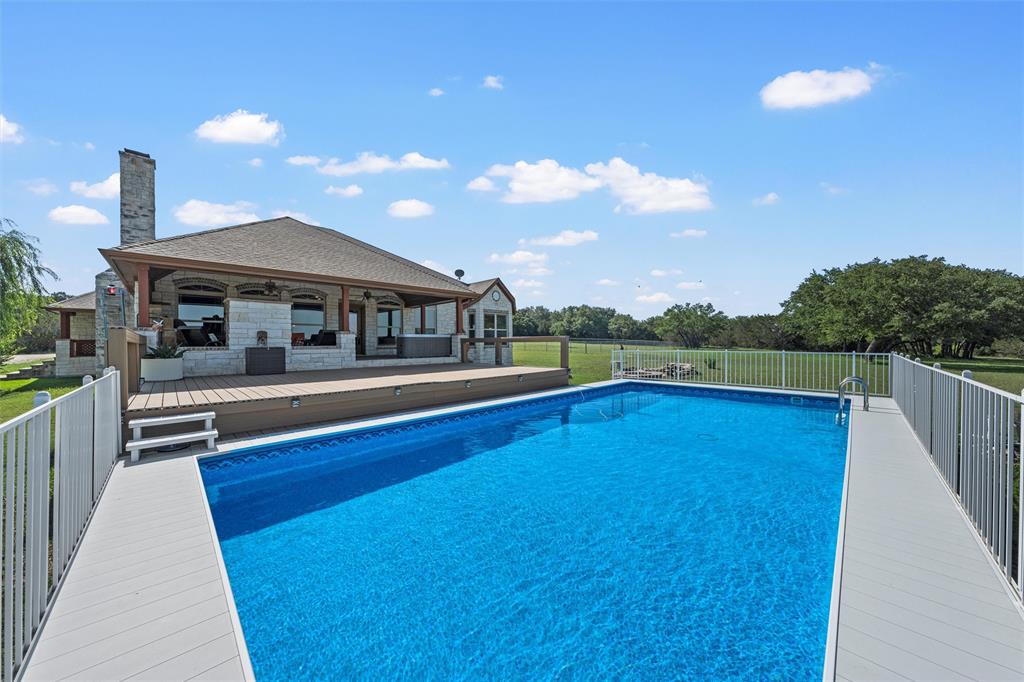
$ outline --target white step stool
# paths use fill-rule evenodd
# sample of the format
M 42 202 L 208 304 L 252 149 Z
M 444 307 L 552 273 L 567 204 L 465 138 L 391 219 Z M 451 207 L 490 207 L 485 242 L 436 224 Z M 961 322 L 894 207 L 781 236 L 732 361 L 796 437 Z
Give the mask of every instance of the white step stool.
M 137 462 L 139 458 L 139 452 L 144 449 L 160 447 L 181 443 L 188 443 L 205 439 L 208 448 L 213 449 L 215 445 L 215 440 L 219 435 L 217 430 L 213 428 L 213 421 L 216 416 L 215 412 L 206 412 L 186 414 L 178 414 L 162 417 L 152 417 L 133 419 L 128 423 L 133 433 L 133 440 L 129 441 L 125 447 L 130 453 L 132 462 Z M 153 426 L 192 422 L 203 421 L 205 428 L 201 431 L 189 432 L 142 439 L 141 434 L 143 428 Z

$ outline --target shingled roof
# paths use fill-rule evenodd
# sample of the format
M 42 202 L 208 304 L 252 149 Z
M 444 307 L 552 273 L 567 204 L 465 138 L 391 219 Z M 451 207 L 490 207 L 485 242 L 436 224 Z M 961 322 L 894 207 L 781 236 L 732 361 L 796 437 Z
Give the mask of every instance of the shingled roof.
M 350 281 L 362 283 L 376 283 L 457 296 L 472 296 L 475 292 L 463 282 L 334 230 L 310 225 L 288 217 L 267 220 L 105 249 L 100 251 L 123 278 L 127 272 L 118 263 L 142 262 L 187 267 L 187 260 L 206 270 L 218 265 L 249 269 L 255 272 L 278 272 L 304 275 L 329 281 Z
M 46 306 L 46 310 L 57 311 L 67 311 L 71 312 L 91 310 L 95 310 L 95 292 L 91 291 L 85 293 L 52 303 Z

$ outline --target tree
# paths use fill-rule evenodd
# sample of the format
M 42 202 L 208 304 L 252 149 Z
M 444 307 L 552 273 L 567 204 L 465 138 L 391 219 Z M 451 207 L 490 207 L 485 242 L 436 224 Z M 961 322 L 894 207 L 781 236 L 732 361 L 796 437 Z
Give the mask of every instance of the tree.
M 802 338 L 811 347 L 823 350 L 865 350 L 869 352 L 886 352 L 898 348 L 924 357 L 934 353 L 971 358 L 977 348 L 992 343 L 995 339 L 1024 334 L 1024 278 L 1005 271 L 985 270 L 947 264 L 944 259 L 915 256 L 889 261 L 876 260 L 812 273 L 797 288 L 783 304 L 782 327 Z
M 656 319 L 654 328 L 660 338 L 669 341 L 679 343 L 688 348 L 698 348 L 706 345 L 709 339 L 724 328 L 727 318 L 723 312 L 716 310 L 711 303 L 698 304 L 686 303 L 672 306 Z
M 598 307 L 586 305 L 569 306 L 561 310 L 559 315 L 552 321 L 551 332 L 556 335 L 569 336 L 575 338 L 609 338 L 609 323 L 616 312 L 613 308 Z
M 643 323 L 637 320 L 628 314 L 618 313 L 610 318 L 608 325 L 609 338 L 626 340 L 633 339 L 640 339 L 645 338 L 645 331 Z
M 551 323 L 553 315 L 552 311 L 542 306 L 530 306 L 516 311 L 513 318 L 513 326 L 514 334 L 518 336 L 546 336 L 551 334 Z
M 13 354 L 15 347 L 15 340 L 18 334 L 33 323 L 38 312 L 38 297 L 45 294 L 43 280 L 46 276 L 57 280 L 56 274 L 40 262 L 40 251 L 36 245 L 37 239 L 18 230 L 15 222 L 3 217 L 0 221 L 0 356 Z

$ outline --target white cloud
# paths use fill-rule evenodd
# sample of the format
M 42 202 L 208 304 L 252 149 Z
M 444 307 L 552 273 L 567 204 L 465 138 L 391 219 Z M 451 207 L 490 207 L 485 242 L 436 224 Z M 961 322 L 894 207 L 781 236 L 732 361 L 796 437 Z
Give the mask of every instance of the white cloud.
M 437 87 L 433 87 L 428 91 L 428 95 L 432 97 L 439 97 L 444 95 L 445 93 L 443 89 Z
M 518 279 L 512 282 L 513 286 L 522 288 L 531 289 L 541 288 L 545 286 L 544 282 L 534 279 Z
M 416 218 L 428 216 L 433 214 L 435 210 L 433 206 L 426 202 L 416 199 L 406 199 L 392 202 L 386 211 L 390 216 L 398 218 Z
M 479 176 L 469 182 L 466 186 L 466 190 L 486 192 L 496 191 L 497 189 L 492 180 L 484 176 Z
M 95 209 L 80 205 L 68 205 L 66 206 L 59 206 L 49 211 L 48 216 L 51 221 L 65 224 L 82 225 L 93 225 L 108 224 L 108 219 L 101 213 Z
M 819 185 L 823 191 L 827 194 L 834 196 L 846 193 L 848 190 L 843 187 L 837 186 L 827 182 L 820 182 Z
M 679 282 L 676 286 L 676 288 L 684 290 L 701 290 L 705 288 L 703 281 L 697 281 L 693 282 L 687 281 Z
M 707 183 L 688 179 L 663 177 L 651 172 L 641 174 L 639 168 L 616 156 L 607 163 L 588 164 L 585 168 L 587 173 L 599 179 L 622 204 L 615 208 L 617 212 L 623 209 L 630 213 L 643 214 L 684 211 L 700 211 L 712 208 Z
M 191 199 L 181 205 L 174 208 L 174 216 L 183 224 L 199 227 L 214 227 L 259 221 L 259 217 L 252 212 L 256 205 L 249 202 L 239 201 L 229 204 L 219 204 L 196 199 Z
M 436 261 L 429 259 L 424 259 L 418 264 L 444 274 L 451 276 L 454 270 Z
M 649 294 L 641 294 L 636 297 L 636 301 L 642 303 L 670 303 L 674 300 L 666 293 L 662 292 L 656 292 Z
M 682 270 L 678 269 L 652 269 L 649 274 L 654 277 L 665 277 L 670 275 L 677 276 L 682 274 Z
M 848 67 L 838 71 L 829 71 L 818 69 L 810 71 L 792 71 L 774 79 L 761 89 L 760 94 L 762 105 L 769 109 L 784 109 L 816 107 L 862 96 L 868 93 L 881 74 L 881 66 L 871 63 L 867 71 Z
M 257 157 L 249 160 L 247 162 L 251 167 L 258 168 L 262 167 L 264 164 L 263 160 Z
M 780 200 L 780 196 L 774 192 L 770 192 L 762 196 L 755 198 L 752 202 L 754 206 L 764 206 L 777 204 Z
M 96 147 L 95 147 L 94 143 L 90 142 L 85 142 L 83 146 L 85 150 L 90 151 L 94 151 Z
M 330 185 L 324 190 L 327 195 L 339 196 L 346 198 L 353 198 L 363 194 L 363 190 L 359 185 L 351 184 L 343 187 Z
M 290 217 L 301 222 L 311 225 L 318 226 L 322 224 L 303 212 L 291 210 L 281 210 L 279 209 L 272 212 L 272 217 L 276 218 L 285 217 Z
M 488 89 L 503 90 L 504 86 L 503 81 L 503 76 L 497 75 L 487 75 L 483 80 L 481 86 Z
M 590 230 L 579 231 L 569 230 L 564 230 L 556 235 L 538 237 L 527 240 L 520 240 L 520 244 L 529 244 L 547 246 L 575 246 L 586 242 L 598 240 L 599 236 L 597 232 Z
M 522 271 L 522 274 L 533 277 L 547 276 L 553 274 L 553 270 L 541 264 L 534 263 L 525 267 Z M 510 272 L 515 272 L 514 270 Z
M 195 131 L 197 137 L 219 143 L 267 144 L 277 146 L 284 134 L 283 125 L 278 121 L 270 121 L 267 113 L 251 113 L 241 108 L 229 114 L 218 116 L 201 124 Z
M 37 196 L 48 196 L 59 191 L 56 185 L 45 178 L 36 178 L 38 179 L 28 180 L 23 183 L 26 189 L 31 193 Z
M 22 126 L 12 121 L 2 114 L 0 114 L 0 143 L 21 144 L 24 140 L 24 136 L 22 132 Z
M 286 159 L 286 163 L 297 166 L 308 165 L 317 166 L 320 162 L 320 157 L 309 155 L 297 155 L 295 156 L 291 156 Z
M 608 278 L 603 278 L 596 281 L 595 284 L 601 286 L 619 286 L 622 282 Z
M 447 159 L 433 159 L 416 152 L 409 152 L 396 161 L 385 155 L 378 155 L 372 152 L 361 152 L 354 161 L 341 162 L 336 158 L 332 158 L 317 167 L 317 172 L 326 175 L 342 177 L 360 174 L 378 174 L 387 171 L 426 170 L 448 169 L 450 165 Z M 316 157 L 303 157 L 311 160 Z
M 487 171 L 486 176 L 508 178 L 508 191 L 501 197 L 504 203 L 546 203 L 577 198 L 581 193 L 598 189 L 602 183 L 600 179 L 589 176 L 574 168 L 561 166 L 555 159 L 544 159 L 532 164 L 521 160 L 512 165 L 494 164 Z
M 488 257 L 488 261 L 492 263 L 500 263 L 514 265 L 541 265 L 547 262 L 548 258 L 548 254 L 544 253 L 537 253 L 526 250 L 517 250 L 513 252 L 504 254 L 493 253 Z
M 85 181 L 74 181 L 70 183 L 70 190 L 75 193 L 88 198 L 99 199 L 111 199 L 119 197 L 120 179 L 120 174 L 115 172 L 104 180 L 93 184 L 90 184 Z
M 707 230 L 701 229 L 684 229 L 683 231 L 670 233 L 670 237 L 677 238 L 703 238 L 708 234 Z

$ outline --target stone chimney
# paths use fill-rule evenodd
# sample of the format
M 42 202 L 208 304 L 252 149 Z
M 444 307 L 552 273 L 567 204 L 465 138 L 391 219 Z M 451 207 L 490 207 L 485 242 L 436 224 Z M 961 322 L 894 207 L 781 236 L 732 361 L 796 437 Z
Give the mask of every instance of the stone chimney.
M 128 245 L 155 239 L 155 161 L 147 154 L 127 149 L 119 151 L 120 163 L 120 245 Z

